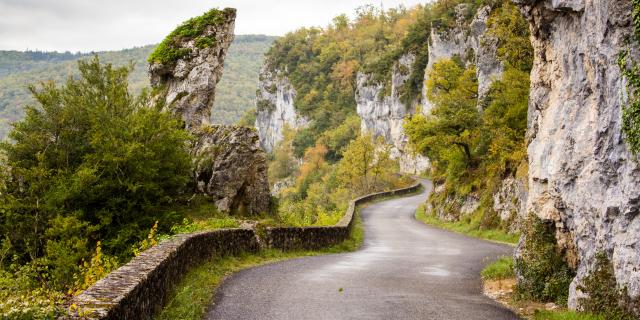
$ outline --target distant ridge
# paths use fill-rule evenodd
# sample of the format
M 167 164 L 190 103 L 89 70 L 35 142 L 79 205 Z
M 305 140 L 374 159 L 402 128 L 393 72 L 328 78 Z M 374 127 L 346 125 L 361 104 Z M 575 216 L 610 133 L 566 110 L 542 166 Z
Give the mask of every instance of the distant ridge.
M 130 77 L 130 87 L 133 92 L 138 92 L 143 88 L 149 86 L 146 59 L 156 46 L 156 44 L 119 50 L 83 53 L 60 52 L 0 50 L 0 139 L 4 139 L 10 130 L 10 123 L 22 118 L 24 106 L 34 103 L 28 88 L 28 84 L 36 84 L 41 81 L 53 80 L 59 83 L 76 71 L 76 60 L 97 54 L 103 62 L 125 65 L 133 61 L 134 69 Z M 220 82 L 212 117 L 213 121 L 219 123 L 234 123 L 249 109 L 253 107 L 253 101 L 258 81 L 258 75 L 265 53 L 277 37 L 262 35 L 237 35 L 230 49 L 225 65 L 225 72 Z

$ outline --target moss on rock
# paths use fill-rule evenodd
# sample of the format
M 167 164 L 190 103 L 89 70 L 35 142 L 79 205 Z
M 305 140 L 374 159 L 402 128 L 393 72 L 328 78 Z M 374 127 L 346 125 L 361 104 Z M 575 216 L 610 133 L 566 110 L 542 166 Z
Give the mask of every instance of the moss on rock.
M 149 63 L 171 64 L 191 53 L 192 49 L 182 45 L 183 43 L 191 40 L 195 40 L 195 46 L 199 48 L 211 47 L 215 44 L 215 40 L 211 35 L 206 32 L 209 27 L 223 24 L 235 17 L 236 10 L 232 8 L 228 8 L 221 10 L 214 8 L 200 16 L 192 18 L 183 23 L 179 26 L 165 38 L 151 54 L 148 58 Z

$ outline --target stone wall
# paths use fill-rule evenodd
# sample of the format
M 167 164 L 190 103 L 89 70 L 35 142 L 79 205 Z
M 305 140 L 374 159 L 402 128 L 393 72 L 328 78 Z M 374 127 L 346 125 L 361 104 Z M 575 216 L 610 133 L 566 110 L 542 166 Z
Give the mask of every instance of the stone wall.
M 358 205 L 378 198 L 415 192 L 420 188 L 421 184 L 417 183 L 407 188 L 367 195 L 351 201 L 347 211 L 343 217 L 335 226 L 319 227 L 283 227 L 267 228 L 260 236 L 260 242 L 255 231 L 251 229 L 226 229 L 178 235 L 171 239 L 147 250 L 122 267 L 113 272 L 73 299 L 72 302 L 84 316 L 80 317 L 76 311 L 63 319 L 151 319 L 154 314 L 162 308 L 174 287 L 189 269 L 215 255 L 221 256 L 235 254 L 242 252 L 255 252 L 259 250 L 259 242 L 269 247 L 285 250 L 300 249 L 317 249 L 337 244 L 347 239 L 353 224 L 355 209 Z
M 336 225 L 332 226 L 296 227 L 278 227 L 266 228 L 264 232 L 264 244 L 269 247 L 283 250 L 304 249 L 310 250 L 322 248 L 337 244 L 349 238 L 350 230 L 354 222 L 353 217 L 357 206 L 370 201 L 383 197 L 406 194 L 417 191 L 421 186 L 420 182 L 409 187 L 386 192 L 381 192 L 363 196 L 350 201 L 347 211 L 343 217 Z
M 257 251 L 259 247 L 254 231 L 250 229 L 228 229 L 186 234 L 182 234 L 147 250 L 122 267 L 113 272 L 73 299 L 72 303 L 76 305 L 81 313 L 90 314 L 78 318 L 76 314 L 68 318 L 110 319 L 150 319 L 154 313 L 160 310 L 166 301 L 172 289 L 182 276 L 193 266 L 199 264 L 214 255 L 223 255 Z

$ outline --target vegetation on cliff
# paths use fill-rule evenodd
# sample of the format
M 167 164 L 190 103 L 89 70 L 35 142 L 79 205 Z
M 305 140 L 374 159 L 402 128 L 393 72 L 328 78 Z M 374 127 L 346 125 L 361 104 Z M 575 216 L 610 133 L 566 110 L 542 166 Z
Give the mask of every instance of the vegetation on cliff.
M 206 48 L 211 46 L 216 40 L 211 35 L 206 33 L 210 29 L 222 24 L 228 22 L 230 17 L 235 17 L 236 9 L 228 8 L 221 10 L 214 8 L 200 16 L 192 18 L 181 24 L 164 39 L 148 57 L 148 62 L 169 65 L 173 64 L 178 60 L 190 54 L 192 50 L 184 47 L 180 44 L 190 41 L 194 41 L 195 48 Z
M 351 22 L 346 15 L 337 16 L 326 29 L 312 28 L 304 28 L 288 34 L 277 41 L 267 54 L 266 63 L 273 72 L 282 76 L 287 76 L 297 93 L 294 104 L 299 113 L 311 120 L 311 125 L 297 134 L 293 142 L 297 157 L 302 157 L 305 149 L 315 146 L 318 138 L 326 131 L 339 126 L 351 115 L 355 114 L 355 94 L 357 73 L 373 66 L 380 57 L 400 46 L 410 28 L 424 13 L 425 8 L 420 6 L 411 9 L 401 8 L 382 11 L 371 6 L 365 6 L 357 9 L 355 17 Z M 334 150 L 329 150 L 329 154 L 336 154 Z
M 529 86 L 529 73 L 532 63 L 532 48 L 528 41 L 528 26 L 516 8 L 507 1 L 494 2 L 487 32 L 498 40 L 497 56 L 505 68 L 501 77 L 492 83 L 489 93 L 483 101 L 478 101 L 478 81 L 476 77 L 476 66 L 471 63 L 463 63 L 463 57 L 455 56 L 451 59 L 440 60 L 434 63 L 426 83 L 427 97 L 435 104 L 429 115 L 416 114 L 405 123 L 405 130 L 416 150 L 428 156 L 432 162 L 431 176 L 436 183 L 444 184 L 444 191 L 433 193 L 430 199 L 433 208 L 445 208 L 459 219 L 463 218 L 459 212 L 460 206 L 449 205 L 450 199 L 463 199 L 456 202 L 461 204 L 467 196 L 477 197 L 481 204 L 467 220 L 478 229 L 502 229 L 507 232 L 508 225 L 502 222 L 493 209 L 493 197 L 505 177 L 526 176 L 526 170 L 524 137 L 526 126 Z
M 623 109 L 623 125 L 622 130 L 630 150 L 635 154 L 640 153 L 640 66 L 637 61 L 628 61 L 629 51 L 621 51 L 618 62 L 621 70 L 628 83 L 627 85 L 629 96 L 627 105 Z M 640 0 L 633 0 L 633 10 L 632 15 L 635 34 L 628 41 L 632 42 L 636 45 L 640 43 Z

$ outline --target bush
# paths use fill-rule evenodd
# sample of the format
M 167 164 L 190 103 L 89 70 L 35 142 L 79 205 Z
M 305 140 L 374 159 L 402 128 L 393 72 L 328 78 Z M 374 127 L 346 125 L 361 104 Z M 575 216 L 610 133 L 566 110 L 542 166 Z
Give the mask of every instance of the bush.
M 596 257 L 596 261 L 595 270 L 584 279 L 578 289 L 589 297 L 578 299 L 583 311 L 605 315 L 607 320 L 629 320 L 638 319 L 632 314 L 631 309 L 634 305 L 638 308 L 638 301 L 631 301 L 625 289 L 619 289 L 616 280 L 612 263 L 604 252 L 600 252 Z
M 520 277 L 516 289 L 516 295 L 521 299 L 532 300 L 544 302 L 554 302 L 560 305 L 567 305 L 569 286 L 575 274 L 569 267 L 563 256 L 558 253 L 555 235 L 555 226 L 550 223 L 545 223 L 537 217 L 531 215 L 523 223 L 521 231 L 524 237 L 524 245 L 521 249 L 521 256 L 516 259 L 515 266 Z

